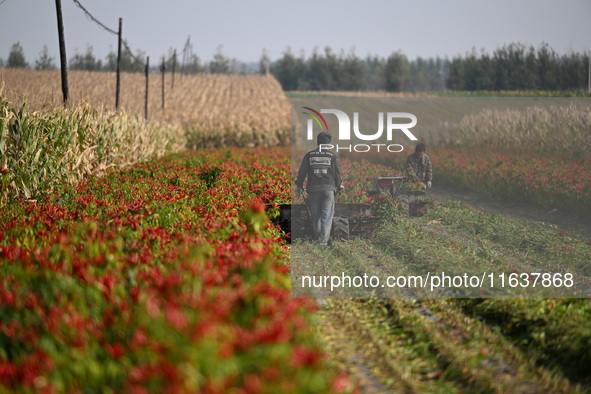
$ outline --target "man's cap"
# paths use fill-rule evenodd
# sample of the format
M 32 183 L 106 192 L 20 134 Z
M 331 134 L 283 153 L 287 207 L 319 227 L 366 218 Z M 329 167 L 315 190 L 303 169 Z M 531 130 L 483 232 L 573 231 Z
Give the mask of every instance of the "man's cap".
M 328 133 L 324 131 L 321 131 L 317 136 L 317 143 L 320 144 L 325 144 L 330 142 L 332 138 L 332 136 Z

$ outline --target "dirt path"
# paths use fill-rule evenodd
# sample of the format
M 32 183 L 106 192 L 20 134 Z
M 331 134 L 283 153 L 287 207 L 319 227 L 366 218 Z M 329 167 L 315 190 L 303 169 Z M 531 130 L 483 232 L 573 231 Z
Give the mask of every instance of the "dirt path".
M 458 190 L 450 187 L 435 185 L 428 192 L 427 196 L 437 201 L 444 202 L 442 201 L 457 200 L 462 201 L 473 207 L 484 209 L 486 211 L 506 215 L 520 219 L 524 219 L 556 225 L 566 231 L 571 231 L 576 233 L 585 238 L 591 238 L 591 220 L 587 218 L 578 216 L 572 213 L 562 212 L 558 210 L 549 210 L 530 204 L 487 196 L 476 192 Z

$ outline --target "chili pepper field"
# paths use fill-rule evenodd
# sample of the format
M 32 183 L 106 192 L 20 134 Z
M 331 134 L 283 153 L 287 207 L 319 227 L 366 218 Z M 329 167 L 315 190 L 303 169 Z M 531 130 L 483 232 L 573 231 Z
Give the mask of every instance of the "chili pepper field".
M 0 392 L 260 393 L 401 392 L 423 393 L 476 392 L 492 393 L 585 392 L 591 391 L 591 239 L 558 226 L 487 211 L 460 201 L 429 199 L 423 217 L 409 217 L 407 208 L 387 193 L 371 193 L 378 175 L 400 175 L 405 169 L 389 156 L 340 156 L 345 192 L 337 197 L 337 204 L 369 204 L 376 224 L 367 234 L 323 248 L 311 241 L 292 240 L 272 222 L 280 205 L 301 202 L 294 193 L 295 158 L 289 146 L 274 146 L 280 134 L 255 133 L 262 142 L 243 146 L 186 150 L 182 127 L 99 113 L 87 107 L 81 110 L 34 113 L 2 101 L 0 119 Z M 589 159 L 584 152 L 558 152 L 546 149 L 514 151 L 483 148 L 482 140 L 466 139 L 469 143 L 428 146 L 434 167 L 434 181 L 458 190 L 471 189 L 502 199 L 519 201 L 585 218 L 589 216 Z M 384 275 L 486 273 L 522 290 L 518 297 L 459 298 L 450 293 L 431 298 L 400 287 L 389 298 L 361 297 L 346 293 L 312 299 L 293 297 L 296 269 L 325 275 L 336 270 Z M 526 292 L 534 283 L 549 288 L 571 285 L 575 298 L 549 289 L 542 298 Z M 578 149 L 586 146 L 588 135 L 571 125 Z M 214 146 L 247 138 L 216 138 Z M 429 105 L 438 106 L 437 98 L 428 98 Z M 530 136 L 524 147 L 537 139 Z
M 391 299 L 329 300 L 319 309 L 312 300 L 290 298 L 289 247 L 270 223 L 262 204 L 290 200 L 289 150 L 281 147 L 268 150 L 226 149 L 172 155 L 78 183 L 40 201 L 9 204 L 1 212 L 0 252 L 2 276 L 0 341 L 1 346 L 0 382 L 5 389 L 55 392 L 93 390 L 226 392 L 231 388 L 252 392 L 323 392 L 344 390 L 459 391 L 465 386 L 476 391 L 573 391 L 588 384 L 590 304 L 584 299 L 533 299 L 427 300 Z M 558 261 L 588 278 L 591 243 L 550 227 L 546 228 L 479 211 L 460 204 L 433 204 L 424 218 L 413 219 L 398 215 L 396 204 L 385 197 L 369 201 L 391 210 L 394 221 L 384 225 L 378 237 L 338 244 L 328 251 L 309 245 L 304 248 L 309 257 L 349 264 L 380 264 L 384 270 L 433 261 L 480 266 L 498 264 L 498 271 L 524 272 L 547 261 Z M 377 164 L 343 161 L 343 169 L 349 173 L 347 197 L 351 201 L 368 201 L 362 193 L 367 172 L 384 170 Z M 432 246 L 427 253 L 418 253 L 427 241 Z M 352 254 L 359 259 L 341 261 Z
M 119 391 L 186 391 L 225 392 L 234 386 L 248 392 L 271 391 L 271 387 L 285 391 L 326 391 L 339 382 L 336 374 L 327 373 L 311 323 L 313 303 L 289 298 L 289 263 L 286 252 L 266 218 L 261 199 L 272 200 L 286 198 L 285 172 L 277 151 L 263 157 L 256 152 L 215 151 L 169 157 L 80 183 L 41 201 L 10 205 L 2 210 L 0 237 L 1 270 L 0 383 L 3 388 L 53 392 L 115 389 Z
M 335 363 L 348 370 L 350 378 L 371 392 L 572 392 L 589 390 L 590 304 L 588 298 L 418 298 L 402 287 L 393 298 L 347 299 L 347 294 L 332 293 L 320 302 L 323 306 L 318 314 L 323 317 L 324 341 Z M 367 162 L 351 162 L 345 158 L 341 167 L 352 178 L 346 186 L 349 191 L 338 199 L 342 202 L 367 202 L 388 218 L 370 237 L 335 244 L 329 251 L 305 244 L 299 246 L 297 260 L 304 271 L 322 274 L 338 272 L 369 273 L 380 276 L 427 272 L 431 274 L 490 273 L 526 278 L 527 286 L 533 285 L 535 276 L 541 273 L 571 273 L 585 293 L 590 289 L 591 240 L 553 226 L 487 212 L 457 201 L 441 203 L 431 201 L 424 216 L 409 218 L 398 202 L 386 196 L 369 196 L 363 191 L 372 188 L 373 176 L 392 169 Z M 526 284 L 514 282 L 511 286 L 522 287 Z
M 588 119 L 589 101 L 558 101 L 481 98 L 477 100 L 440 100 L 433 98 L 399 99 L 359 99 L 315 95 L 292 98 L 293 106 L 337 109 L 373 118 L 361 123 L 361 131 L 375 133 L 375 113 L 394 109 L 412 112 L 419 120 L 415 131 L 427 140 L 427 154 L 432 158 L 435 187 L 480 194 L 508 206 L 518 202 L 537 212 L 536 221 L 505 213 L 494 213 L 463 202 L 432 199 L 422 217 L 408 217 L 408 209 L 386 193 L 375 195 L 375 176 L 401 176 L 405 172 L 404 160 L 412 151 L 412 145 L 402 155 L 385 152 L 363 153 L 371 149 L 370 142 L 359 140 L 359 154 L 344 144 L 341 165 L 346 192 L 337 198 L 337 203 L 370 203 L 374 214 L 382 218 L 382 223 L 367 236 L 333 244 L 329 251 L 304 243 L 292 245 L 292 284 L 299 284 L 298 294 L 308 282 L 308 294 L 319 298 L 323 340 L 334 364 L 347 371 L 350 379 L 369 392 L 589 392 L 589 367 L 591 336 L 590 272 L 591 254 L 589 196 L 590 175 Z M 500 298 L 484 291 L 470 298 L 455 298 L 453 291 L 436 297 L 403 284 L 384 293 L 380 285 L 362 287 L 340 285 L 347 282 L 341 273 L 353 278 L 398 276 L 404 278 L 451 275 L 513 280 L 495 284 L 508 291 Z M 588 231 L 576 232 L 545 222 L 555 216 L 574 219 Z M 327 285 L 310 285 L 309 274 L 315 278 L 330 278 Z M 567 285 L 578 290 L 568 295 L 553 290 Z M 388 298 L 366 298 L 373 287 L 378 295 L 389 294 Z M 340 128 L 327 117 L 331 131 Z M 555 289 L 540 293 L 540 286 Z

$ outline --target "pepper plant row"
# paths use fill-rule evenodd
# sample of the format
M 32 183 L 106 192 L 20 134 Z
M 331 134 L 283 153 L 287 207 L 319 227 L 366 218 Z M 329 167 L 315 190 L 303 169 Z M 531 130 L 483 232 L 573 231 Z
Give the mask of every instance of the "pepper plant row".
M 282 202 L 289 198 L 287 149 L 210 151 L 172 156 L 76 184 L 35 203 L 11 203 L 0 211 L 0 390 L 55 392 L 115 390 L 129 392 L 228 392 L 231 388 L 241 392 L 323 392 L 343 388 L 343 378 L 327 369 L 312 327 L 313 302 L 289 298 L 289 262 L 278 231 L 268 222 L 263 202 Z
M 498 197 L 535 204 L 550 210 L 555 209 L 559 212 L 569 212 L 587 216 L 591 215 L 591 173 L 587 170 L 591 165 L 591 159 L 587 156 L 567 154 L 563 155 L 535 153 L 535 147 L 531 150 L 512 151 L 506 150 L 492 150 L 482 147 L 437 147 L 427 151 L 433 164 L 433 178 L 435 183 L 473 191 Z M 370 162 L 382 170 L 382 175 L 389 174 L 395 175 L 404 169 L 405 163 L 403 155 L 392 157 L 392 155 L 375 155 Z M 360 173 L 362 178 L 366 178 L 365 173 Z

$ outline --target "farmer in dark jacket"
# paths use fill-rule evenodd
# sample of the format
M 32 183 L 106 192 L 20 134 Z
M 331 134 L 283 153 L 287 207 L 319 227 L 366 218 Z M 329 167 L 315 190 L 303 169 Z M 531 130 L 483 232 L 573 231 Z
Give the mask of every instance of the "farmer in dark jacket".
M 334 213 L 336 191 L 343 191 L 344 189 L 342 182 L 338 160 L 335 154 L 325 149 L 321 144 L 330 144 L 331 139 L 331 135 L 326 132 L 321 132 L 317 137 L 318 148 L 307 153 L 304 157 L 300 166 L 296 183 L 298 193 L 303 192 L 303 184 L 306 177 L 307 177 L 308 206 L 310 210 L 314 239 L 318 239 L 321 245 L 327 245 L 329 239 Z
M 426 147 L 424 143 L 420 143 L 416 145 L 415 152 L 407 157 L 406 168 L 412 169 L 416 177 L 423 180 L 423 181 L 429 189 L 432 184 L 432 165 L 429 156 L 425 153 Z

